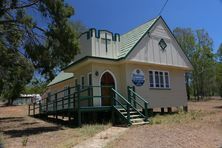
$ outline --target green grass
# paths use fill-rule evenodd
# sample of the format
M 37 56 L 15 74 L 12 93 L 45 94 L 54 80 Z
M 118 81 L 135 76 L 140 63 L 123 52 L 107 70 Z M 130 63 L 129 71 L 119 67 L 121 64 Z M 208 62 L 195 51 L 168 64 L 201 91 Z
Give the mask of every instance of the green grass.
M 170 124 L 179 123 L 188 122 L 194 120 L 202 120 L 202 117 L 206 116 L 206 115 L 214 113 L 215 112 L 205 112 L 200 110 L 198 111 L 193 111 L 185 112 L 181 111 L 177 113 L 173 114 L 159 115 L 157 115 L 152 118 L 151 119 L 150 124 Z

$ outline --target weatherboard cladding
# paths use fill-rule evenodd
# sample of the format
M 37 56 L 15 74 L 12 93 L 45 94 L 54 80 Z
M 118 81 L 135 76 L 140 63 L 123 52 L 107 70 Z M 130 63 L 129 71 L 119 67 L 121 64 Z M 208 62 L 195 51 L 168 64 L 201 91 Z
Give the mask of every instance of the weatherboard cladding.
M 125 34 L 121 35 L 120 51 L 120 55 L 118 57 L 120 58 L 125 57 L 128 53 L 137 43 L 144 35 L 147 32 L 157 19 L 156 17 L 155 19 L 153 19 L 142 25 L 132 30 Z
M 134 47 L 139 41 L 147 32 L 149 30 L 159 17 L 154 19 L 153 19 L 128 32 L 120 36 L 120 54 L 118 55 L 118 59 L 125 58 L 127 55 Z M 58 74 L 48 85 L 49 86 L 53 85 L 62 81 L 72 78 L 74 75 L 71 73 L 66 73 L 63 71 Z M 87 38 L 91 38 L 89 37 L 92 36 L 92 32 L 96 29 L 91 29 L 87 32 L 88 36 Z M 75 63 L 71 62 L 68 66 L 68 67 Z M 119 35 L 118 34 L 114 36 L 116 37 L 115 38 Z

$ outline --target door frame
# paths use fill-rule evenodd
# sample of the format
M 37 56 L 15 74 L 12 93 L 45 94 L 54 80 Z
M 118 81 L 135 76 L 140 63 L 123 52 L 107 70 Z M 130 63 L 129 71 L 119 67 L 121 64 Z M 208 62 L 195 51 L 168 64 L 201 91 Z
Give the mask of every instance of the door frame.
M 117 83 L 116 78 L 112 71 L 108 70 L 106 70 L 102 72 L 99 79 L 99 84 L 101 87 L 101 79 L 103 75 L 107 72 L 113 77 L 115 85 L 115 89 L 117 89 Z M 99 103 L 100 106 L 102 106 L 102 98 L 100 98 Z M 100 97 L 101 95 L 101 88 L 100 90 Z

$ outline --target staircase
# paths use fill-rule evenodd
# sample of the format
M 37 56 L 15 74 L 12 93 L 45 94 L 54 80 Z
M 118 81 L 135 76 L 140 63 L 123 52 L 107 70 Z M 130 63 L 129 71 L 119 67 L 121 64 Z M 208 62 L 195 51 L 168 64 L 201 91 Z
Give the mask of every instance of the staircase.
M 142 125 L 150 123 L 149 122 L 144 120 L 147 120 L 138 113 L 139 112 L 133 111 L 131 108 L 129 113 L 130 119 L 130 123 L 133 125 Z M 120 112 L 126 119 L 127 117 L 127 110 L 126 110 L 123 108 L 117 110 Z
M 149 123 L 148 118 L 148 110 L 147 105 L 148 107 L 148 102 L 145 100 L 135 92 L 135 87 L 128 87 L 128 100 L 123 97 L 117 90 L 113 89 L 112 90 L 114 93 L 116 97 L 113 97 L 113 101 L 112 104 L 117 104 L 112 106 L 126 122 L 129 125 L 140 125 L 147 124 Z M 140 103 L 143 102 L 143 104 Z

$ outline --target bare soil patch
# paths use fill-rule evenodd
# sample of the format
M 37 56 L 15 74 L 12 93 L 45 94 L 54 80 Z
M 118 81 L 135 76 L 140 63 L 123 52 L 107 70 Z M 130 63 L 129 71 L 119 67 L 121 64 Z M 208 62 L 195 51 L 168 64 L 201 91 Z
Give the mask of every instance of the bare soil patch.
M 14 106 L 8 107 L 0 106 L 0 143 L 3 143 L 4 147 L 12 148 L 17 147 L 17 148 L 26 146 L 27 147 L 37 148 L 41 147 L 46 148 L 51 147 L 55 148 L 56 147 L 72 147 L 81 142 L 93 136 L 97 133 L 106 129 L 111 126 L 110 124 L 106 125 L 86 125 L 81 128 L 72 128 L 62 125 L 52 123 L 48 122 L 35 118 L 27 116 L 27 106 Z
M 222 100 L 210 100 L 202 102 L 189 102 L 189 113 L 182 113 L 167 115 L 158 115 L 152 118 L 152 124 L 143 126 L 133 127 L 126 131 L 121 137 L 117 139 L 113 142 L 107 145 L 107 147 L 128 148 L 158 147 L 163 148 L 169 147 L 174 148 L 185 148 L 189 147 L 196 148 L 221 148 L 222 146 Z

